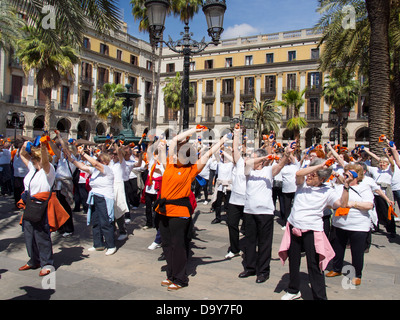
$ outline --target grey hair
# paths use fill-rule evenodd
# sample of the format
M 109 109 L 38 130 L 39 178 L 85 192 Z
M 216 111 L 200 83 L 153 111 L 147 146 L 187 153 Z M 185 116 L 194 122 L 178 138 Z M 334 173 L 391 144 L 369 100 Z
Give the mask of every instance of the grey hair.
M 257 157 L 264 157 L 268 155 L 267 151 L 264 149 L 260 148 L 254 151 L 254 152 Z
M 332 169 L 330 168 L 325 168 L 327 169 L 322 169 L 317 171 L 317 173 L 318 177 L 323 179 L 323 183 L 324 182 L 330 177 L 332 173 Z M 312 160 L 309 165 L 310 167 L 313 166 L 320 165 L 320 164 L 325 162 L 325 160 L 320 158 L 316 158 Z

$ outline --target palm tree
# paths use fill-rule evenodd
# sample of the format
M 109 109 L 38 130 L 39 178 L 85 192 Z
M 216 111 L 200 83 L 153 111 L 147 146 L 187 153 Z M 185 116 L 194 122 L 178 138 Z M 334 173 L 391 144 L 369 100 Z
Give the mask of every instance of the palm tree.
M 118 5 L 118 0 L 48 0 L 44 1 L 20 0 L 8 0 L 16 10 L 21 10 L 29 17 L 28 24 L 31 27 L 37 27 L 44 41 L 53 45 L 53 51 L 59 48 L 65 43 L 65 39 L 68 39 L 68 43 L 73 47 L 81 47 L 83 44 L 83 35 L 89 26 L 93 26 L 99 33 L 106 33 L 110 30 L 118 30 L 121 26 L 121 11 Z M 51 12 L 44 10 L 47 6 L 54 10 L 56 28 L 41 28 L 42 24 Z M 42 11 L 48 13 L 43 15 Z
M 121 120 L 121 114 L 124 102 L 124 98 L 118 97 L 115 96 L 115 93 L 121 92 L 125 92 L 125 88 L 122 84 L 108 83 L 104 83 L 102 90 L 96 92 L 95 95 L 96 100 L 94 102 L 95 109 L 96 113 L 100 118 L 105 119 L 111 114 L 112 118 L 111 124 L 113 128 L 115 125 L 119 125 Z
M 48 131 L 51 125 L 50 121 L 51 117 L 51 91 L 59 86 L 62 78 L 73 74 L 73 66 L 80 61 L 75 51 L 71 46 L 63 44 L 56 50 L 53 45 L 41 37 L 41 31 L 34 27 L 26 27 L 27 37 L 18 41 L 16 55 L 19 59 L 25 73 L 28 74 L 32 69 L 36 70 L 36 82 L 38 86 L 43 92 L 46 97 L 45 108 L 45 118 L 44 129 Z
M 8 2 L 4 1 L 0 1 L 0 49 L 4 49 L 6 51 L 14 50 L 16 46 L 17 40 L 25 37 L 22 30 L 25 24 L 23 19 L 16 15 L 13 9 Z
M 286 128 L 294 132 L 294 136 L 297 143 L 297 147 L 300 148 L 300 130 L 307 127 L 308 123 L 304 118 L 300 116 L 300 108 L 304 105 L 305 101 L 303 97 L 307 89 L 305 89 L 300 92 L 296 90 L 289 90 L 282 95 L 282 101 L 276 101 L 277 105 L 285 108 L 287 116 L 288 122 L 287 120 Z
M 256 124 L 259 135 L 259 144 L 261 146 L 262 134 L 265 131 L 271 132 L 269 131 L 279 132 L 279 127 L 278 123 L 280 123 L 281 117 L 280 113 L 275 110 L 275 106 L 273 101 L 269 99 L 262 102 L 258 102 L 254 100 L 252 109 L 244 113 L 244 117 L 254 119 Z
M 164 102 L 167 107 L 175 111 L 179 111 L 180 115 L 179 116 L 179 128 L 183 127 L 182 126 L 182 114 L 181 109 L 182 105 L 182 78 L 179 72 L 177 72 L 175 78 L 166 78 L 166 86 L 162 89 L 164 94 Z M 192 86 L 189 89 L 189 97 L 193 96 L 193 90 Z
M 350 111 L 355 104 L 358 100 L 360 91 L 360 85 L 358 81 L 353 79 L 352 74 L 347 74 L 340 71 L 336 71 L 325 81 L 324 88 L 322 94 L 324 96 L 325 100 L 337 113 L 339 117 L 339 124 L 341 120 L 342 109 L 343 111 L 346 107 Z M 342 127 L 340 124 L 338 134 L 339 136 L 339 145 L 342 145 Z

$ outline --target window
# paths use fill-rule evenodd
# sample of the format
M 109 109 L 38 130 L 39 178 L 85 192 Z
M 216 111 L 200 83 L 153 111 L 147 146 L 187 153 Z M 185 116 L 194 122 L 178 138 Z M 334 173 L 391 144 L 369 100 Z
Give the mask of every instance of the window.
M 248 77 L 246 78 L 245 79 L 245 84 L 244 82 L 245 87 L 244 89 L 246 94 L 249 93 L 253 93 L 254 91 L 254 77 Z
M 148 60 L 146 62 L 146 69 L 148 70 L 152 70 L 152 62 Z
M 233 94 L 234 90 L 234 80 L 232 79 L 224 79 L 222 83 L 223 89 L 223 94 Z
M 311 49 L 311 59 L 319 59 L 319 48 L 314 48 L 316 49 Z
M 175 63 L 170 63 L 166 65 L 166 72 L 175 72 Z
M 250 56 L 246 56 L 245 59 L 245 64 L 246 66 L 254 64 L 253 63 L 253 57 L 251 54 Z
M 213 60 L 205 60 L 205 63 L 204 68 L 207 69 L 213 69 Z
M 269 53 L 267 54 L 266 55 L 266 63 L 269 64 L 274 63 L 274 55 L 273 53 Z
M 296 74 L 287 74 L 287 90 L 297 90 L 296 85 Z
M 318 119 L 320 116 L 320 104 L 319 106 L 320 99 L 316 97 L 315 98 L 311 98 L 309 99 L 308 116 L 307 118 L 310 119 Z
M 194 122 L 195 122 L 196 115 L 195 110 L 195 105 L 193 104 L 189 104 L 189 121 Z
M 133 65 L 137 66 L 138 64 L 138 60 L 137 56 L 133 55 L 130 55 L 130 63 Z
M 212 80 L 207 80 L 206 83 L 206 96 L 212 96 L 214 92 L 214 81 Z
M 195 71 L 196 69 L 196 65 L 194 61 L 191 61 L 190 64 L 190 68 L 189 66 L 190 70 L 191 71 Z
M 265 79 L 265 88 L 266 92 L 275 92 L 276 90 L 276 77 L 273 75 L 269 76 L 266 76 Z
M 226 68 L 229 68 L 233 66 L 233 59 L 231 58 L 226 58 L 225 65 Z
M 108 70 L 104 68 L 100 67 L 98 67 L 98 84 L 101 88 L 103 85 L 103 84 L 108 82 Z
M 128 81 L 129 84 L 132 85 L 132 92 L 137 93 L 137 79 L 135 77 L 131 76 L 129 76 Z
M 121 73 L 119 72 L 114 72 L 114 83 L 116 84 L 120 84 L 121 82 Z
M 90 49 L 90 39 L 86 37 L 84 37 L 83 42 L 83 47 L 86 49 Z
M 288 51 L 288 61 L 292 61 L 296 60 L 296 51 Z
M 224 103 L 224 115 L 225 117 L 229 117 L 231 118 L 233 116 L 232 111 L 232 104 L 231 102 L 228 102 Z
M 65 86 L 62 86 L 61 99 L 61 105 L 63 108 L 67 108 L 69 103 L 69 87 Z
M 118 60 L 122 60 L 122 51 L 118 49 L 117 48 L 117 53 L 116 57 Z
M 206 104 L 205 109 L 205 113 L 206 121 L 211 121 L 213 117 L 213 104 Z
M 321 78 L 321 73 L 319 72 L 312 72 L 308 73 L 308 86 L 312 88 L 320 88 Z
M 106 45 L 102 43 L 100 45 L 100 53 L 105 55 L 109 55 L 109 49 L 108 45 Z

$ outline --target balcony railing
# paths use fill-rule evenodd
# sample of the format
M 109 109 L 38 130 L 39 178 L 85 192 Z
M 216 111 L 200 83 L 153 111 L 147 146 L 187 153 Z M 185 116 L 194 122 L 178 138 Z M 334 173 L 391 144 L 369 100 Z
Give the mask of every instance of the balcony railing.
M 213 91 L 205 91 L 207 92 L 203 92 L 202 97 L 203 100 L 208 101 L 213 101 L 215 98 L 215 92 Z
M 202 117 L 202 122 L 205 123 L 213 123 L 215 122 L 215 118 L 213 117 Z
M 323 119 L 323 115 L 318 113 L 319 114 L 315 113 L 311 113 L 306 115 L 306 120 L 309 121 L 322 121 Z
M 286 93 L 290 90 L 299 91 L 299 87 L 297 86 L 290 86 L 288 87 L 283 87 L 282 89 L 282 93 Z
M 59 103 L 58 106 L 58 110 L 67 111 L 72 111 L 72 105 L 70 104 L 63 103 Z
M 271 99 L 275 98 L 276 94 L 276 88 L 263 88 L 261 91 L 261 97 L 263 100 L 269 98 L 273 98 Z
M 320 95 L 322 92 L 322 86 L 320 85 L 315 85 L 311 86 L 307 86 L 306 89 L 306 95 Z
M 10 95 L 7 100 L 8 100 L 9 103 L 18 104 L 26 105 L 27 103 L 26 98 L 24 97 Z
M 221 90 L 221 99 L 223 102 L 226 101 L 233 101 L 235 96 L 234 91 L 230 90 L 226 90 L 228 91 L 223 90 L 222 92 Z
M 241 90 L 240 94 L 241 98 L 241 100 L 252 100 L 254 98 L 255 94 L 254 88 L 248 88 L 250 89 Z
M 80 83 L 84 85 L 93 86 L 94 84 L 93 78 L 92 77 L 82 76 L 80 78 Z

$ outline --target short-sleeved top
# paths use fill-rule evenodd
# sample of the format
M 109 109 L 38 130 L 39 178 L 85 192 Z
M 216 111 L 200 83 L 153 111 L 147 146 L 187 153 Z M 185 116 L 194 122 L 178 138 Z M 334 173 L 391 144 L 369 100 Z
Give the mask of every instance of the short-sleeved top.
M 198 164 L 194 164 L 189 166 L 182 166 L 180 167 L 174 164 L 167 162 L 162 181 L 160 198 L 164 198 L 168 200 L 173 200 L 182 198 L 189 197 L 191 189 L 191 185 L 194 180 L 199 172 L 197 165 Z M 168 204 L 166 206 L 166 211 L 165 215 L 169 217 L 190 217 L 190 213 L 187 207 Z
M 237 205 L 244 206 L 246 197 L 246 177 L 244 171 L 245 173 L 245 162 L 244 160 L 241 156 L 238 161 L 236 163 L 232 172 L 232 186 L 231 195 L 229 199 L 229 203 L 232 204 Z
M 292 193 L 296 192 L 297 188 L 296 181 L 296 173 L 300 168 L 300 164 L 301 163 L 298 162 L 294 163 L 286 164 L 282 169 L 280 173 L 281 173 L 282 179 L 282 192 L 285 193 Z
M 332 225 L 336 227 L 344 230 L 353 231 L 358 231 L 369 232 L 371 225 L 371 220 L 369 210 L 361 210 L 353 208 L 350 208 L 349 213 L 344 216 L 333 216 L 332 221 Z M 370 186 L 366 183 L 362 183 L 355 186 L 350 187 L 349 192 L 349 201 L 366 202 L 374 203 L 374 196 Z M 342 185 L 337 188 L 338 195 L 341 195 L 343 189 Z
M 272 199 L 272 189 L 273 183 L 272 166 L 266 166 L 259 170 L 251 170 L 249 174 L 246 177 L 246 197 L 244 207 L 244 213 L 253 214 L 265 214 L 274 215 L 274 207 Z
M 393 172 L 391 171 L 390 166 L 387 169 L 383 170 L 381 168 L 377 167 L 373 167 L 369 166 L 368 169 L 369 172 L 374 179 L 377 183 L 385 183 L 391 185 L 393 176 Z
M 90 175 L 89 183 L 92 192 L 98 194 L 102 195 L 106 198 L 114 199 L 114 175 L 112 170 L 108 165 L 103 165 L 104 169 L 104 173 L 102 173 L 97 169 L 93 167 L 90 167 L 91 177 Z
M 332 207 L 335 201 L 340 198 L 340 195 L 332 188 L 325 184 L 318 186 L 308 186 L 306 181 L 302 184 L 297 186 L 297 188 L 291 212 L 288 218 L 289 223 L 296 228 L 304 230 L 323 231 L 323 223 L 324 209 L 329 206 Z
M 24 186 L 26 191 L 30 190 L 29 191 L 29 195 L 33 196 L 38 193 L 43 192 L 49 192 L 54 183 L 56 174 L 54 167 L 51 163 L 50 168 L 48 175 L 42 168 L 36 172 L 36 169 L 30 161 L 28 167 L 29 171 L 24 179 Z

